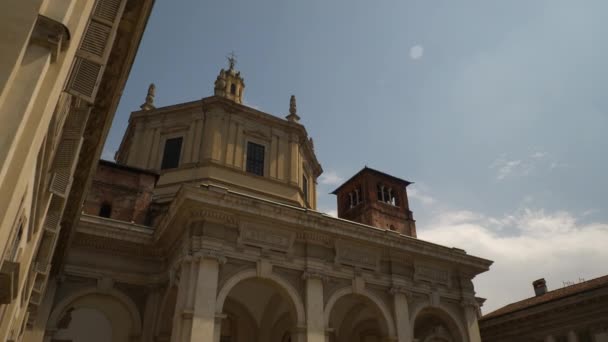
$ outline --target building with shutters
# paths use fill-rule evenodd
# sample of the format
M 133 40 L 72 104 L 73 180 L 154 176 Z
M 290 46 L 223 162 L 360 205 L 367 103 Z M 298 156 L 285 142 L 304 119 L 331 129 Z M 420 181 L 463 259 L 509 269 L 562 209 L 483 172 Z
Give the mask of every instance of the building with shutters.
M 42 341 L 50 307 L 42 302 L 50 279 L 56 275 L 68 242 L 72 239 L 70 228 L 79 214 L 84 198 L 84 191 L 96 166 L 117 105 L 153 4 L 153 0 L 2 0 L 0 4 L 0 121 L 0 341 Z
M 526 299 L 509 304 L 485 315 L 480 320 L 480 329 L 483 342 L 608 342 L 608 275 L 566 286 L 549 291 L 545 279 L 540 279 L 533 282 L 534 296 Z
M 407 181 L 367 167 L 336 190 L 339 219 L 317 211 L 317 179 L 322 172 L 311 138 L 300 121 L 293 95 L 290 101 L 288 116 L 279 117 L 242 105 L 245 82 L 231 57 L 229 67 L 221 70 L 215 82 L 214 95 L 190 102 L 155 108 L 155 86 L 151 86 L 141 109 L 132 113 L 114 162 L 100 161 L 78 222 L 70 229 L 75 233 L 61 265 L 61 276 L 51 279 L 43 303 L 48 318 L 40 332 L 49 341 L 88 341 L 92 335 L 101 341 L 330 342 L 362 341 L 481 342 L 477 322 L 482 299 L 475 296 L 472 278 L 490 268 L 491 261 L 470 255 L 461 249 L 437 245 L 416 238 L 416 226 L 407 200 Z

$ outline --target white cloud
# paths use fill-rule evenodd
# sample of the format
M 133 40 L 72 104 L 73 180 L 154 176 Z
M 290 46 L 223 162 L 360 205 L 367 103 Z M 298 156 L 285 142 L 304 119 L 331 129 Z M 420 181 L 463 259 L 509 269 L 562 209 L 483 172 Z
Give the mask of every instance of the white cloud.
M 469 211 L 448 211 L 441 213 L 426 227 L 418 227 L 419 238 L 441 244 L 465 249 L 470 254 L 489 259 L 495 262 L 489 271 L 475 278 L 477 295 L 488 299 L 482 310 L 487 313 L 509 303 L 533 296 L 532 281 L 545 277 L 550 290 L 562 287 L 564 281 L 576 280 L 581 277 L 588 279 L 605 274 L 605 266 L 602 260 L 608 260 L 608 250 L 603 242 L 608 240 L 608 223 L 581 223 L 573 214 L 564 211 L 552 212 L 525 208 L 501 217 L 492 217 Z
M 416 60 L 422 58 L 423 54 L 424 54 L 424 50 L 423 46 L 419 45 L 416 45 L 411 47 L 409 52 L 410 56 L 411 59 Z
M 327 210 L 323 210 L 321 211 L 329 215 L 330 216 L 334 217 L 338 217 L 337 210 L 335 209 L 325 209 Z
M 431 196 L 415 188 L 411 188 L 413 189 L 408 189 L 407 194 L 409 199 L 412 200 L 417 201 L 424 205 L 432 205 L 436 203 L 436 199 Z
M 491 169 L 497 169 L 497 173 L 496 178 L 498 180 L 502 180 L 513 173 L 519 170 L 523 170 L 522 160 L 507 160 L 502 157 L 493 162 L 490 166 Z
M 549 167 L 550 170 L 554 170 L 560 168 L 568 168 L 570 165 L 566 163 L 563 163 L 555 161 L 553 163 L 552 161 Z
M 341 184 L 344 180 L 344 178 L 339 175 L 334 171 L 327 171 L 322 174 L 319 178 L 320 183 L 326 185 L 332 185 L 336 186 Z
M 583 217 L 587 216 L 592 215 L 599 212 L 599 210 L 595 209 L 591 209 L 584 211 L 582 214 Z
M 555 161 L 547 152 L 537 151 L 525 158 L 508 159 L 505 154 L 502 155 L 489 165 L 489 169 L 496 169 L 496 179 L 501 181 L 510 176 L 528 176 L 532 171 L 540 169 L 541 171 L 546 170 L 550 171 L 559 168 L 568 167 L 568 164 Z
M 545 158 L 543 157 L 547 156 L 547 154 L 546 152 L 540 152 L 540 151 L 533 153 L 531 156 L 531 158 L 538 159 Z

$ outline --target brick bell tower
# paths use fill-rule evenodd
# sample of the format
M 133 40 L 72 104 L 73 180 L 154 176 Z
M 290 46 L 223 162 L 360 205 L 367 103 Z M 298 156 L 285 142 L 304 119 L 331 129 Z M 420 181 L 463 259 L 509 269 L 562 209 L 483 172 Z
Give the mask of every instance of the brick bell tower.
M 360 171 L 331 193 L 337 195 L 337 203 L 338 217 L 383 229 L 393 230 L 405 235 L 416 237 L 416 228 L 412 212 L 409 207 L 406 188 L 411 182 L 377 171 L 366 166 Z

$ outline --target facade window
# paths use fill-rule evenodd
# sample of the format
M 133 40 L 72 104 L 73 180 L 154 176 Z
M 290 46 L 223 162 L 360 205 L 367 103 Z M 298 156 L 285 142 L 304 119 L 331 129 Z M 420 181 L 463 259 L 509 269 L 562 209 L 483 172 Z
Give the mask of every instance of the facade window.
M 246 171 L 260 176 L 264 176 L 264 164 L 265 146 L 251 142 L 248 142 L 247 146 L 247 150 Z
M 13 241 L 10 251 L 8 255 L 8 260 L 10 261 L 14 261 L 16 260 L 19 249 L 22 239 L 24 226 L 24 222 L 22 220 L 19 224 L 18 230 Z
M 303 175 L 302 182 L 302 186 L 304 198 L 307 203 L 308 203 L 309 199 L 308 194 L 308 181 L 307 177 Z
M 361 189 L 362 188 L 358 187 L 353 191 L 349 192 L 347 199 L 348 207 L 348 208 L 352 208 L 363 202 Z
M 235 84 L 231 84 L 230 89 L 230 93 L 234 95 L 236 94 L 236 86 Z
M 379 201 L 396 206 L 398 206 L 398 199 L 392 188 L 379 183 L 377 186 L 377 193 L 378 201 Z
M 112 209 L 111 203 L 105 202 L 101 205 L 99 212 L 99 215 L 97 215 L 101 217 L 110 218 L 111 217 Z
M 161 169 L 164 170 L 164 169 L 177 168 L 179 164 L 180 157 L 183 138 L 179 137 L 177 138 L 173 138 L 165 140 L 165 146 L 161 165 Z

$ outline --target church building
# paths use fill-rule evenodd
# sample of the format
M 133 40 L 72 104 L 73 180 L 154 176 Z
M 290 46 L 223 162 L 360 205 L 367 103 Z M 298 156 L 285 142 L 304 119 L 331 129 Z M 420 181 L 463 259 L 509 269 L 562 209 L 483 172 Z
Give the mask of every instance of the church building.
M 470 255 L 460 248 L 440 246 L 417 238 L 417 227 L 408 203 L 406 180 L 366 167 L 336 189 L 338 218 L 317 211 L 317 180 L 323 170 L 315 154 L 315 148 L 297 112 L 296 99 L 292 96 L 283 118 L 243 105 L 245 82 L 232 57 L 227 68 L 218 73 L 212 97 L 158 108 L 154 106 L 155 88 L 152 84 L 140 109 L 132 113 L 114 162 L 100 161 L 58 275 L 51 280 L 38 312 L 36 326 L 43 330 L 44 341 L 110 341 L 309 342 L 481 342 L 478 320 L 483 299 L 475 296 L 472 278 L 490 269 L 491 261 Z

